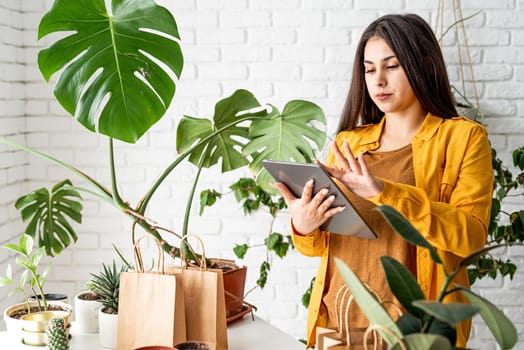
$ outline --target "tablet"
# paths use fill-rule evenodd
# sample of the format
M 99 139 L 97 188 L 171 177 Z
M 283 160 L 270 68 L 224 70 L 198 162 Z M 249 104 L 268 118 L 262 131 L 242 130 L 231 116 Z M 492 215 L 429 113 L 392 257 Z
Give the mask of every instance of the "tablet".
M 308 180 L 313 179 L 314 183 L 313 193 L 317 193 L 320 189 L 327 188 L 329 191 L 329 195 L 334 195 L 335 197 L 332 207 L 344 206 L 345 210 L 336 214 L 323 224 L 320 228 L 327 231 L 334 233 L 370 239 L 376 239 L 376 236 L 366 223 L 358 213 L 351 203 L 326 171 L 321 168 L 318 164 L 264 160 L 262 163 L 264 167 L 272 176 L 276 181 L 284 183 L 296 197 L 300 197 L 304 186 Z

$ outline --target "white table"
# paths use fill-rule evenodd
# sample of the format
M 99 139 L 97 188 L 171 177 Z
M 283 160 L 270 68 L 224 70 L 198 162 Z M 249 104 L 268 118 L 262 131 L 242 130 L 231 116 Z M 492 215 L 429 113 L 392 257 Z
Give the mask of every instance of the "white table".
M 243 319 L 235 322 L 228 326 L 228 336 L 229 350 L 265 350 L 269 349 L 276 350 L 304 350 L 306 346 L 296 339 L 256 316 L 254 322 L 250 315 L 246 315 Z M 98 340 L 98 334 L 79 334 L 74 331 L 74 324 L 71 332 L 72 336 L 70 346 L 70 350 L 108 350 L 99 345 Z M 43 350 L 48 349 L 45 347 L 30 347 L 14 341 L 8 337 L 7 332 L 0 332 L 0 349 L 13 350 Z

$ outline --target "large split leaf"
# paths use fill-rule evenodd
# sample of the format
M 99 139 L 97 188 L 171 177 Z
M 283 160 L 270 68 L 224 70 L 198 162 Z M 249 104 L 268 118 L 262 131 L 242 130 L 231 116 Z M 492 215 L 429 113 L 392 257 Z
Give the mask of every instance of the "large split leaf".
M 218 163 L 221 158 L 222 173 L 239 168 L 248 164 L 246 157 L 242 154 L 241 150 L 248 136 L 248 127 L 236 125 L 241 119 L 254 114 L 238 115 L 243 111 L 249 110 L 261 106 L 255 97 L 248 90 L 237 90 L 230 96 L 218 102 L 215 107 L 214 115 L 212 119 L 185 116 L 181 119 L 177 128 L 176 146 L 179 153 L 190 151 L 189 159 L 193 164 L 197 165 L 207 145 L 207 156 L 202 167 L 209 167 Z M 253 115 L 266 115 L 265 110 Z M 200 142 L 199 146 L 195 147 Z
M 58 102 L 87 129 L 127 142 L 135 142 L 165 114 L 175 92 L 174 77 L 180 75 L 184 63 L 180 48 L 176 40 L 179 36 L 176 23 L 171 13 L 151 0 L 112 0 L 111 15 L 107 12 L 104 0 L 56 0 L 50 11 L 42 18 L 38 30 L 38 37 L 42 38 L 52 33 L 65 32 L 66 36 L 40 52 L 38 56 L 38 66 L 47 81 L 53 74 L 62 69 L 54 91 Z
M 320 124 L 325 124 L 325 116 L 321 108 L 312 102 L 301 100 L 294 100 L 287 103 L 281 113 L 273 106 L 274 111 L 269 118 L 254 120 L 250 128 L 249 135 L 250 140 L 244 148 L 243 153 L 251 156 L 253 159 L 249 166 L 253 174 L 257 174 L 257 181 L 265 191 L 275 191 L 268 185 L 275 180 L 264 170 L 262 171 L 262 161 L 266 159 L 301 162 L 302 163 L 311 163 L 315 158 L 313 144 L 321 150 L 326 140 L 326 133 L 319 128 Z
M 70 223 L 71 220 L 81 224 L 81 211 L 83 207 L 80 201 L 82 196 L 73 188 L 70 180 L 64 180 L 53 187 L 51 193 L 45 188 L 41 188 L 19 198 L 15 203 L 15 207 L 21 211 L 21 215 L 24 222 L 29 221 L 25 231 L 30 236 L 38 239 L 39 247 L 45 247 L 46 254 L 50 256 L 55 256 L 77 239 L 77 235 Z

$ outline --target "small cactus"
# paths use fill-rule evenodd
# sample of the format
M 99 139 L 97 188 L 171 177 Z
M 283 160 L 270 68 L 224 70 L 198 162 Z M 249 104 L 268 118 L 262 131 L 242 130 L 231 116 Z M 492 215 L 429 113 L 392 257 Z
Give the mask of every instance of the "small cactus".
M 52 318 L 49 322 L 47 329 L 47 338 L 48 336 L 47 345 L 49 350 L 70 350 L 66 332 L 64 320 L 61 318 Z

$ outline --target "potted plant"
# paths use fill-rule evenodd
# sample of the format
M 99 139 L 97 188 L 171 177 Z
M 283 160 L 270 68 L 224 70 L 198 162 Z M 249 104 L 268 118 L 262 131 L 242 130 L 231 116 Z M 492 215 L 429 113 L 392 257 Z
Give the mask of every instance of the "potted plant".
M 118 312 L 118 302 L 120 282 L 120 273 L 127 271 L 127 265 L 124 264 L 118 269 L 114 260 L 111 265 L 102 264 L 102 269 L 98 274 L 91 273 L 91 277 L 86 285 L 89 291 L 97 295 L 102 306 L 98 309 L 98 323 L 100 345 L 106 348 L 116 348 Z
M 71 33 L 38 53 L 38 65 L 46 81 L 58 72 L 54 93 L 59 103 L 80 123 L 89 131 L 107 136 L 108 144 L 110 185 L 106 186 L 81 170 L 52 156 L 1 137 L 0 142 L 32 153 L 64 167 L 90 185 L 92 189 L 76 188 L 68 181 L 65 191 L 83 191 L 103 199 L 162 242 L 164 250 L 174 257 L 179 256 L 179 249 L 163 238 L 148 210 L 150 202 L 160 186 L 178 165 L 187 160 L 197 167 L 187 202 L 181 234 L 187 235 L 193 197 L 203 169 L 220 165 L 221 173 L 245 167 L 250 169 L 262 187 L 269 188 L 270 176 L 262 170 L 261 161 L 265 159 L 288 160 L 311 162 L 314 158 L 314 147 L 322 148 L 326 137 L 324 129 L 325 117 L 319 106 L 307 101 L 297 100 L 288 102 L 281 112 L 271 104 L 261 105 L 249 91 L 238 90 L 217 103 L 212 118 L 181 117 L 176 132 L 176 144 L 179 155 L 161 173 L 139 202 L 134 205 L 121 197 L 116 174 L 114 143 L 119 142 L 134 143 L 162 118 L 171 103 L 176 86 L 174 77 L 180 77 L 183 65 L 177 25 L 171 13 L 151 0 L 113 1 L 109 12 L 102 0 L 83 2 L 56 0 L 51 9 L 41 20 L 38 31 L 39 38 L 61 31 Z M 49 204 L 51 212 L 61 214 L 60 218 L 45 220 L 31 232 L 48 254 L 57 254 L 76 240 L 77 236 L 71 221 L 80 222 L 81 216 L 77 206 L 71 209 L 67 200 L 60 198 Z M 34 209 L 30 216 L 32 223 L 42 213 Z M 186 256 L 193 257 L 188 250 Z
M 82 291 L 76 294 L 74 298 L 74 309 L 75 329 L 80 333 L 98 333 L 98 312 L 102 305 L 100 301 L 100 297 L 94 292 L 88 290 L 86 291 Z
M 393 228 L 405 239 L 412 244 L 427 248 L 432 259 L 443 267 L 447 277 L 443 286 L 436 300 L 425 300 L 424 293 L 409 270 L 393 258 L 385 256 L 380 258 L 389 288 L 407 312 L 395 321 L 353 272 L 342 260 L 336 258 L 336 265 L 347 287 L 352 294 L 356 302 L 371 324 L 370 328 L 376 330 L 392 349 L 454 349 L 455 325 L 478 314 L 482 318 L 502 349 L 510 349 L 517 343 L 517 331 L 512 322 L 493 304 L 467 288 L 453 282 L 454 277 L 460 269 L 466 268 L 486 252 L 499 246 L 485 248 L 464 258 L 454 271 L 446 271 L 436 249 L 399 213 L 394 208 L 387 206 L 381 206 L 377 208 Z M 444 297 L 453 293 L 462 293 L 471 304 L 451 303 L 443 303 Z
M 46 312 L 52 310 L 60 310 L 71 314 L 71 308 L 68 304 L 60 302 L 49 304 L 44 291 L 44 287 L 50 267 L 50 265 L 46 266 L 42 272 L 39 265 L 44 254 L 44 248 L 33 249 L 33 238 L 29 235 L 24 234 L 20 238 L 18 244 L 12 243 L 5 244 L 1 247 L 13 252 L 17 255 L 16 262 L 23 270 L 17 280 L 14 278 L 11 264 L 8 264 L 5 277 L 0 277 L 0 287 L 7 286 L 14 288 L 9 292 L 9 296 L 18 293 L 22 295 L 24 300 L 22 303 L 17 303 L 5 309 L 3 314 L 7 329 L 12 335 L 21 339 L 20 334 L 23 322 L 20 320 L 25 315 L 38 312 Z M 31 301 L 29 297 L 33 295 L 39 296 Z M 25 290 L 29 287 L 30 293 Z

